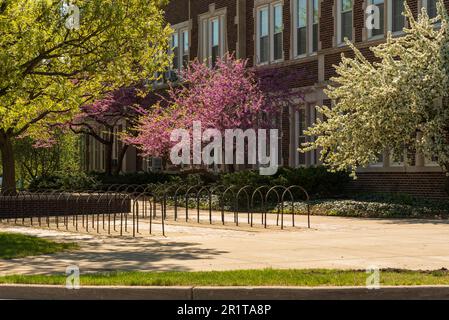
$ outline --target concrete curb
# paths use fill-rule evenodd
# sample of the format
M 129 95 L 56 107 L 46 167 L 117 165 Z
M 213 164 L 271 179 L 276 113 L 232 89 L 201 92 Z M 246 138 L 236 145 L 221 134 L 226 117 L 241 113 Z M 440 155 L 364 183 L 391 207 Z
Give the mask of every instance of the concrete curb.
M 78 290 L 69 290 L 62 286 L 36 285 L 11 285 L 0 285 L 0 299 L 60 300 L 322 300 L 329 299 L 334 300 L 365 299 L 369 300 L 392 299 L 442 299 L 449 300 L 449 286 L 417 286 L 383 287 L 377 290 L 370 290 L 364 287 L 240 287 L 135 287 L 113 286 L 85 286 Z
M 15 299 L 38 300 L 192 300 L 192 287 L 135 287 L 113 286 L 83 286 L 78 290 L 70 290 L 63 286 L 41 285 L 0 285 L 0 299 Z
M 383 287 L 380 289 L 368 289 L 364 287 L 198 287 L 193 289 L 193 300 L 233 300 L 237 299 L 248 300 L 262 300 L 266 299 L 271 300 L 365 300 L 430 299 L 449 299 L 449 286 L 419 286 L 407 287 Z

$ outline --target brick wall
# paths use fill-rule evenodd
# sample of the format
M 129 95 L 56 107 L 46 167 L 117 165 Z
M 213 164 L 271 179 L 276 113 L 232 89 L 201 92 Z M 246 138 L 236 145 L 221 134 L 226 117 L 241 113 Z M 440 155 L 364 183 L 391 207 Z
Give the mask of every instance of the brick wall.
M 406 193 L 418 197 L 434 199 L 449 199 L 449 197 L 445 190 L 446 176 L 442 173 L 359 173 L 357 176 L 357 180 L 352 181 L 347 189 L 348 192 L 368 192 L 401 193 Z
M 290 88 L 312 88 L 317 84 L 322 87 L 322 83 L 319 83 L 319 57 L 324 62 L 322 75 L 325 82 L 335 75 L 334 65 L 338 65 L 341 60 L 342 53 L 349 57 L 354 56 L 348 46 L 335 47 L 335 0 L 320 0 L 319 37 L 319 50 L 317 55 L 301 59 L 291 59 L 291 45 L 293 22 L 291 12 L 291 0 L 284 0 L 283 18 L 284 22 L 284 32 L 283 36 L 284 48 L 284 61 L 265 67 L 269 68 L 279 68 L 291 71 L 301 70 L 304 76 L 289 83 Z M 172 0 L 167 10 L 166 16 L 168 21 L 173 24 L 191 20 L 192 26 L 191 46 L 190 50 L 192 60 L 198 55 L 198 15 L 208 12 L 210 4 L 215 3 L 215 9 L 227 7 L 227 42 L 229 51 L 234 52 L 237 48 L 236 44 L 238 37 L 239 29 L 236 23 L 237 9 L 237 4 L 244 2 L 246 13 L 245 21 L 240 23 L 245 26 L 244 32 L 246 57 L 249 62 L 249 66 L 253 66 L 255 55 L 255 0 Z M 377 191 L 375 190 L 408 192 L 417 195 L 422 193 L 434 197 L 444 196 L 444 178 L 443 174 L 425 173 L 387 173 L 383 174 L 375 173 L 361 173 L 358 180 L 351 184 L 355 190 Z M 381 41 L 363 42 L 366 31 L 364 29 L 365 15 L 363 5 L 367 0 L 354 0 L 353 23 L 355 44 L 369 61 L 374 61 L 374 57 L 368 46 L 377 44 Z M 290 114 L 285 109 L 281 116 L 283 125 L 280 131 L 282 135 L 282 156 L 284 165 L 288 165 L 290 156 Z M 415 16 L 418 12 L 418 0 L 406 0 Z M 323 104 L 330 105 L 329 99 L 324 99 Z M 445 0 L 445 4 L 449 9 L 449 0 Z

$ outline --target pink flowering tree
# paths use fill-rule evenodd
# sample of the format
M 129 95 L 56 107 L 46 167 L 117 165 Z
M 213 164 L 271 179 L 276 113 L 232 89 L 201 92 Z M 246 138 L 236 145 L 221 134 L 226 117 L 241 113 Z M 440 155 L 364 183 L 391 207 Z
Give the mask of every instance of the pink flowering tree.
M 140 94 L 139 88 L 131 87 L 126 87 L 109 93 L 102 99 L 81 107 L 79 112 L 68 124 L 69 129 L 77 134 L 84 134 L 92 137 L 105 146 L 105 174 L 110 175 L 119 173 L 121 169 L 124 157 L 129 145 L 123 142 L 122 135 L 126 134 L 130 135 L 133 133 L 127 129 L 136 125 L 138 119 L 147 113 L 142 106 L 144 99 Z M 116 166 L 113 166 L 113 151 L 114 143 L 116 143 L 118 150 L 118 162 Z M 123 132 L 118 132 L 115 131 L 119 123 L 123 123 Z
M 171 148 L 176 142 L 170 142 L 171 132 L 175 129 L 183 129 L 192 130 L 194 121 L 200 121 L 203 129 L 212 128 L 222 131 L 229 128 L 239 128 L 244 130 L 250 128 L 270 128 L 273 124 L 272 119 L 278 118 L 284 105 L 289 104 L 295 99 L 302 99 L 302 95 L 291 91 L 285 86 L 290 82 L 282 82 L 279 71 L 257 71 L 247 67 L 247 60 L 239 60 L 227 54 L 224 58 L 218 60 L 215 68 L 211 68 L 205 64 L 195 61 L 187 68 L 181 72 L 180 77 L 183 83 L 170 87 L 167 94 L 168 98 L 164 98 L 146 114 L 140 118 L 136 127 L 137 136 L 127 137 L 126 141 L 131 144 L 136 145 L 144 156 L 156 156 L 167 159 Z M 298 73 L 294 73 L 297 78 Z

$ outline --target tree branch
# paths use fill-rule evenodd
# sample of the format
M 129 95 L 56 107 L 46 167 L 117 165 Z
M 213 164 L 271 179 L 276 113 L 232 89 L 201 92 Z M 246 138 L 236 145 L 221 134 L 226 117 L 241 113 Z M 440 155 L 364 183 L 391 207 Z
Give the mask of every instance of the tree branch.
M 111 142 L 103 138 L 95 132 L 95 129 L 90 125 L 86 123 L 83 123 L 79 124 L 71 124 L 69 125 L 71 130 L 76 134 L 86 134 L 91 136 L 101 143 L 105 145 L 111 144 Z M 72 126 L 83 126 L 87 128 L 89 129 L 87 130 L 77 130 Z
M 67 110 L 53 111 L 45 111 L 35 118 L 31 120 L 19 130 L 14 134 L 14 136 L 18 136 L 24 133 L 31 125 L 36 123 L 43 119 L 47 116 L 51 114 L 61 114 L 69 112 L 72 109 L 65 109 Z

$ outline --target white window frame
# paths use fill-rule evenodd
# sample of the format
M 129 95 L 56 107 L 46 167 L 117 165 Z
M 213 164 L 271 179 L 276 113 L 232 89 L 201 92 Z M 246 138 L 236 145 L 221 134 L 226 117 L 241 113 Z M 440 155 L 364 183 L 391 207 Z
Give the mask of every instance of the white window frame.
M 173 35 L 176 35 L 178 39 L 178 48 L 179 52 L 178 57 L 178 67 L 175 71 L 173 64 L 173 61 L 170 61 L 170 64 L 166 71 L 161 73 L 157 72 L 154 74 L 154 78 L 153 85 L 156 89 L 164 86 L 168 80 L 172 79 L 172 74 L 175 73 L 177 78 L 183 67 L 184 41 L 183 33 L 187 31 L 188 51 L 188 60 L 190 61 L 191 35 L 191 25 L 189 21 L 185 22 L 171 26 L 173 32 L 170 38 L 168 52 L 169 55 L 174 54 L 173 49 Z
M 342 12 L 342 2 L 345 0 L 337 0 L 337 29 L 337 37 L 336 41 L 338 46 L 344 46 L 346 45 L 342 34 L 342 27 L 341 29 L 342 23 L 342 14 L 348 12 L 350 10 Z M 354 41 L 354 0 L 352 0 L 352 7 L 350 11 L 352 12 L 352 21 L 351 26 L 352 24 L 351 31 L 351 37 L 350 41 Z
M 201 15 L 199 19 L 200 31 L 199 40 L 200 38 L 200 58 L 208 63 L 209 66 L 212 66 L 212 34 L 211 30 L 213 21 L 218 19 L 219 33 L 219 56 L 223 57 L 226 51 L 226 14 L 226 10 L 220 10 L 219 12 L 215 12 L 215 14 L 209 14 Z
M 300 58 L 308 56 L 317 54 L 318 46 L 317 47 L 317 51 L 313 51 L 313 37 L 314 13 L 313 11 L 314 7 L 313 5 L 315 0 L 306 0 L 306 27 L 306 53 L 298 53 L 298 37 L 297 33 L 298 25 L 298 0 L 293 0 L 293 26 L 293 52 L 294 58 Z M 320 10 L 320 1 L 316 1 L 318 2 L 318 17 Z M 318 43 L 319 41 L 319 28 L 318 29 Z M 319 27 L 319 18 L 317 23 Z
M 261 28 L 260 15 L 261 11 L 266 9 L 268 13 L 267 12 L 268 20 L 268 39 L 270 39 L 270 12 L 269 5 L 265 5 L 257 8 L 256 13 L 256 20 L 255 18 L 256 24 L 256 64 L 259 65 L 269 64 L 270 60 L 270 45 L 268 45 L 268 61 L 260 61 L 261 53 L 260 39 L 261 37 Z M 270 43 L 270 40 L 267 42 Z
M 372 29 L 367 29 L 368 40 L 384 39 L 386 32 L 384 31 L 388 28 L 386 28 L 386 23 L 385 18 L 387 15 L 389 10 L 387 10 L 388 4 L 391 1 L 387 0 L 383 0 L 383 10 L 384 16 L 383 14 L 384 19 L 383 24 L 384 33 L 382 34 L 372 36 Z M 374 4 L 374 0 L 368 0 L 368 4 L 371 5 L 377 5 L 375 4 Z M 365 17 L 365 21 L 366 19 L 368 17 Z
M 183 28 L 179 30 L 180 40 L 180 69 L 184 68 L 184 56 L 187 55 L 187 61 L 190 61 L 190 33 L 188 28 Z M 186 32 L 187 34 L 187 40 L 183 37 Z M 187 48 L 186 50 L 185 46 L 187 42 Z
M 257 7 L 255 11 L 256 39 L 256 52 L 255 63 L 258 65 L 263 65 L 280 62 L 284 61 L 285 50 L 284 37 L 285 26 L 283 14 L 282 17 L 282 58 L 274 60 L 274 18 L 274 8 L 280 5 L 283 13 L 284 5 L 282 1 L 275 1 L 270 3 L 262 5 Z M 267 8 L 268 12 L 268 39 L 269 37 L 268 46 L 268 61 L 262 62 L 260 60 L 260 41 L 261 35 L 260 20 L 260 11 Z
M 181 27 L 171 27 L 174 29 L 170 42 L 169 54 L 173 54 L 173 42 L 172 44 L 173 35 L 176 35 L 178 40 L 178 68 L 175 70 L 172 64 L 169 70 L 179 72 L 183 67 L 184 44 L 184 38 L 183 36 L 184 32 L 187 32 L 188 51 L 189 61 L 190 59 L 190 38 L 191 36 L 190 31 L 188 26 L 185 26 Z
M 284 27 L 283 8 L 284 6 L 282 2 L 275 2 L 270 5 L 269 18 L 270 28 L 271 28 L 269 37 L 270 55 L 270 62 L 275 63 L 275 62 L 279 62 L 284 60 L 284 38 L 283 40 L 284 32 Z M 280 7 L 281 9 L 281 17 L 282 21 L 281 28 L 282 28 L 281 35 L 282 44 L 281 49 L 281 58 L 277 59 L 275 59 L 274 54 L 274 50 L 275 50 L 274 46 L 275 26 L 275 7 Z
M 404 34 L 404 30 L 392 31 L 393 21 L 393 12 L 392 8 L 393 0 L 388 0 L 388 7 L 387 11 L 388 15 L 387 20 L 387 30 L 393 34 L 391 35 L 400 35 Z M 404 21 L 404 27 L 406 27 L 407 23 L 405 16 L 401 15 L 403 17 Z
M 212 51 L 214 46 L 213 44 L 214 40 L 214 36 L 213 27 L 215 22 L 217 23 L 218 31 L 218 42 L 219 56 L 222 57 L 223 55 L 223 50 L 222 38 L 223 40 L 222 32 L 223 28 L 220 19 L 220 17 L 214 17 L 209 19 L 208 26 L 208 36 L 209 34 L 208 43 L 208 56 L 210 60 L 209 62 L 211 66 L 213 64 L 212 55 Z

